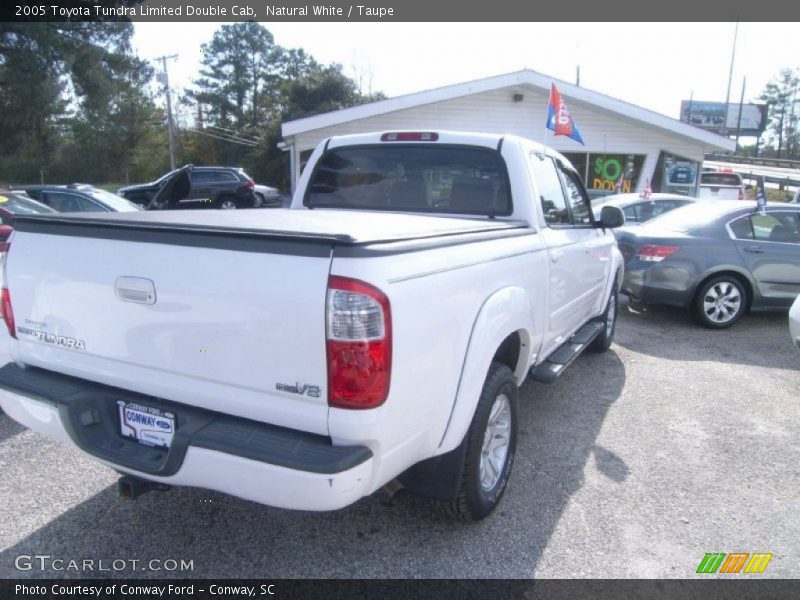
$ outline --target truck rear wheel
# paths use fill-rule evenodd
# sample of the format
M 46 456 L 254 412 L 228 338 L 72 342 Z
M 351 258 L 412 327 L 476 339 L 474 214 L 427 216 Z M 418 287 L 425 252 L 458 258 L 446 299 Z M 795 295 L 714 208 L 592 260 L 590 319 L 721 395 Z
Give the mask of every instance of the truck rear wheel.
M 618 313 L 618 294 L 617 279 L 615 278 L 607 305 L 603 313 L 597 320 L 603 323 L 603 329 L 588 346 L 589 351 L 600 353 L 607 351 L 610 347 L 613 341 Z
M 512 371 L 507 365 L 492 362 L 481 395 L 466 438 L 466 453 L 457 495 L 455 500 L 445 505 L 446 512 L 460 520 L 477 521 L 486 517 L 495 509 L 505 491 L 514 459 L 517 437 L 518 391 Z

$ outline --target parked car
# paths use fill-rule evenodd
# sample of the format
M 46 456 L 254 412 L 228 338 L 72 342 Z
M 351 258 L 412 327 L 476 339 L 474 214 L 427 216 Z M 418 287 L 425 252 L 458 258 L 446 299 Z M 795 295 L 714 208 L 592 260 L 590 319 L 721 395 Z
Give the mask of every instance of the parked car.
M 726 199 L 741 200 L 745 200 L 745 187 L 742 178 L 739 174 L 728 171 L 703 171 L 700 175 L 700 180 L 698 188 L 698 198 L 721 200 Z
M 800 349 L 800 294 L 798 296 L 792 305 L 789 315 L 789 321 L 790 335 L 793 342 Z
M 120 483 L 123 494 L 133 498 L 155 484 L 209 488 L 273 506 L 302 510 L 336 510 L 399 480 L 408 490 L 436 498 L 457 518 L 476 521 L 490 514 L 501 500 L 514 462 L 518 424 L 518 387 L 530 376 L 545 383 L 557 379 L 584 350 L 606 351 L 613 341 L 622 258 L 610 230 L 625 220 L 620 210 L 609 206 L 594 218 L 579 173 L 555 150 L 515 136 L 448 132 L 404 132 L 332 137 L 314 149 L 289 210 L 227 213 L 224 220 L 203 210 L 184 214 L 143 212 L 107 219 L 30 217 L 20 222 L 7 258 L 6 315 L 15 362 L 0 369 L 0 407 L 24 425 L 74 445 L 125 475 Z M 178 200 L 182 175 L 169 179 Z
M 254 182 L 242 169 L 229 167 L 201 167 L 188 165 L 181 169 L 187 169 L 189 173 L 190 188 L 187 196 L 181 200 L 162 206 L 163 208 L 176 209 L 208 208 L 223 209 L 252 208 L 256 206 L 256 197 L 254 193 Z M 145 208 L 156 208 L 151 202 L 156 194 L 181 168 L 167 173 L 152 183 L 123 186 L 117 191 L 119 195 Z
M 626 224 L 639 224 L 672 210 L 696 201 L 697 198 L 674 194 L 660 193 L 654 193 L 647 197 L 634 193 L 611 195 L 592 207 L 595 212 L 601 211 L 603 206 L 615 206 L 623 212 Z
M 22 214 L 45 214 L 57 212 L 52 209 L 32 199 L 23 193 L 7 190 L 0 189 L 0 253 L 7 251 L 7 241 L 13 229 L 12 224 L 12 220 L 15 215 Z
M 67 186 L 57 185 L 41 185 L 21 186 L 17 189 L 24 191 L 27 195 L 59 212 L 131 212 L 141 210 L 140 207 L 113 193 L 85 184 L 72 184 Z
M 622 228 L 616 232 L 620 249 L 625 259 L 625 275 L 621 291 L 635 301 L 673 305 L 690 309 L 701 323 L 711 328 L 721 328 L 731 326 L 748 310 L 786 309 L 800 292 L 800 207 L 786 204 L 767 206 L 764 212 L 757 212 L 754 201 L 712 201 L 695 203 L 679 208 L 638 227 Z
M 283 200 L 278 189 L 270 186 L 255 184 L 254 187 L 254 192 L 256 199 L 255 207 L 283 207 Z

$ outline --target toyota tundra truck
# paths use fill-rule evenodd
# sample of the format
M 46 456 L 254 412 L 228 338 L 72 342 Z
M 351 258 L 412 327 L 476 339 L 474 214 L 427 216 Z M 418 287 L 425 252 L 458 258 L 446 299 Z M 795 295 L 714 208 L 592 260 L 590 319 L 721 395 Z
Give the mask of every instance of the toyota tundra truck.
M 594 216 L 581 178 L 563 156 L 536 143 L 511 135 L 424 131 L 365 134 L 328 138 L 313 151 L 287 211 L 187 211 L 19 216 L 2 267 L 2 314 L 10 335 L 11 362 L 0 369 L 0 406 L 13 420 L 85 452 L 121 474 L 120 493 L 133 497 L 152 486 L 195 486 L 286 509 L 321 511 L 343 508 L 383 488 L 404 488 L 437 499 L 454 517 L 469 521 L 487 517 L 499 502 L 511 473 L 518 436 L 518 388 L 528 379 L 554 381 L 584 349 L 606 351 L 613 339 L 623 262 L 610 229 L 623 224 L 622 212 L 610 207 Z M 185 169 L 163 188 L 164 193 L 186 193 Z

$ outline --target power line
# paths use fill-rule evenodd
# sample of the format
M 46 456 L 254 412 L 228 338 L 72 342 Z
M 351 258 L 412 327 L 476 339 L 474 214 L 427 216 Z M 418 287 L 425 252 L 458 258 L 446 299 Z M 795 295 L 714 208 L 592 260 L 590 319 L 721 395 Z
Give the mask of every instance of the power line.
M 247 146 L 252 147 L 256 147 L 259 145 L 255 143 L 247 141 L 241 141 L 218 135 L 213 134 L 206 131 L 193 128 L 188 128 L 188 132 L 189 131 L 210 137 L 228 142 Z
M 253 141 L 260 142 L 260 138 L 252 135 L 243 133 L 217 126 L 212 125 L 208 125 L 207 128 L 211 129 L 215 129 L 226 133 L 235 135 L 244 138 L 251 138 Z

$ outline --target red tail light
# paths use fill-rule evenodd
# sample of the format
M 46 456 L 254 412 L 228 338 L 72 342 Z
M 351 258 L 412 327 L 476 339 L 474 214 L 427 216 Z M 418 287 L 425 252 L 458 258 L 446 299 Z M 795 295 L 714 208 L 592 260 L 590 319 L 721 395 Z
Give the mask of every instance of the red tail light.
M 9 291 L 7 288 L 3 288 L 0 304 L 2 308 L 2 315 L 8 330 L 9 334 L 12 338 L 16 338 L 16 332 L 13 311 Z
M 0 244 L 0 285 L 2 288 L 0 292 L 0 313 L 7 327 L 9 334 L 12 338 L 17 338 L 14 318 L 10 295 L 7 285 L 7 272 L 6 267 L 7 253 L 10 248 L 10 241 L 5 241 Z
M 374 408 L 384 403 L 388 395 L 390 382 L 392 341 L 390 304 L 385 294 L 373 286 L 354 279 L 332 276 L 329 280 L 327 302 L 327 322 L 328 402 L 331 407 L 354 409 L 365 409 Z
M 649 262 L 659 262 L 670 256 L 679 250 L 680 246 L 662 245 L 642 245 L 637 251 L 636 258 L 639 260 Z
M 255 185 L 253 180 L 248 180 L 244 185 L 245 188 L 253 190 Z

